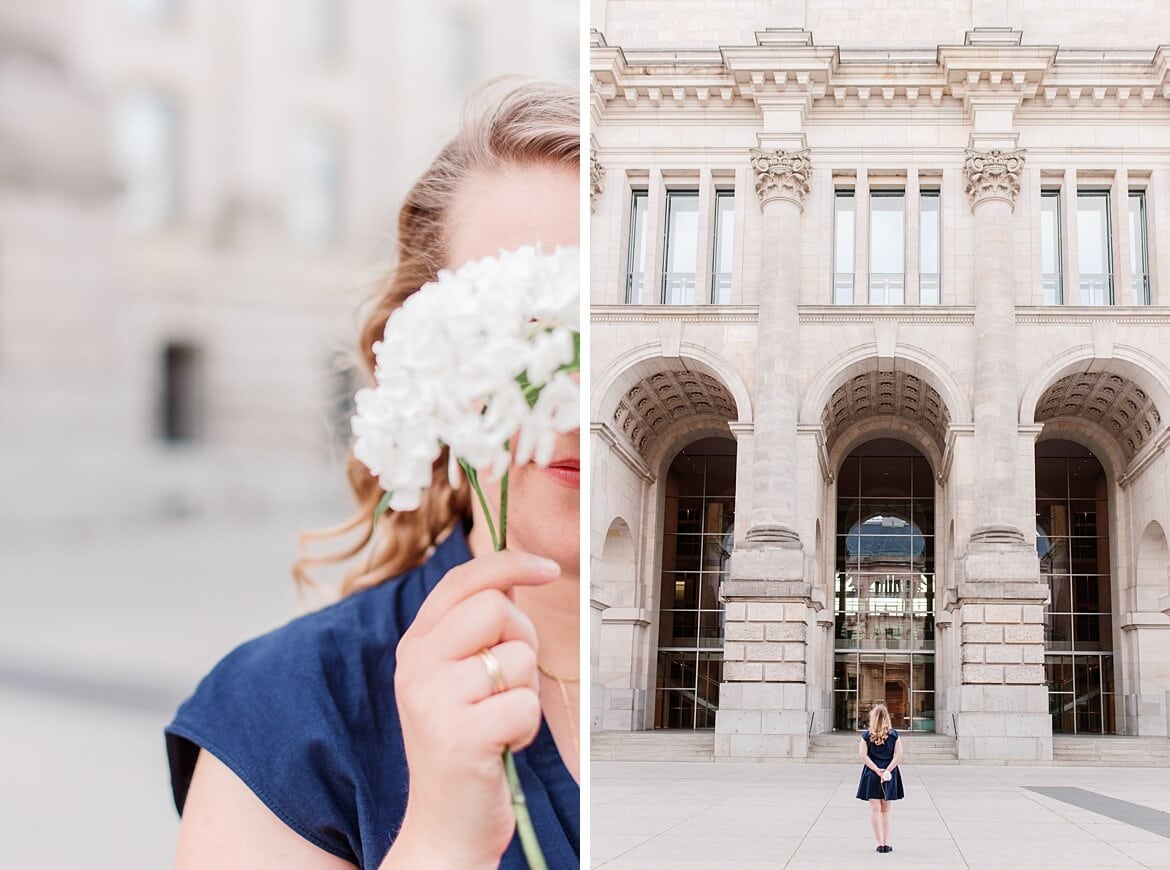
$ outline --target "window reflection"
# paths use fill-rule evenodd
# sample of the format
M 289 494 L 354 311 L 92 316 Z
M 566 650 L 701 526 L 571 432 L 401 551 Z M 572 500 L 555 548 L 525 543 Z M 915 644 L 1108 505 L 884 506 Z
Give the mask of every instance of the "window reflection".
M 843 462 L 838 476 L 836 568 L 834 587 L 835 631 L 834 728 L 846 730 L 862 729 L 871 704 L 885 700 L 897 729 L 934 731 L 934 483 L 928 461 L 906 443 L 881 438 L 862 446 Z

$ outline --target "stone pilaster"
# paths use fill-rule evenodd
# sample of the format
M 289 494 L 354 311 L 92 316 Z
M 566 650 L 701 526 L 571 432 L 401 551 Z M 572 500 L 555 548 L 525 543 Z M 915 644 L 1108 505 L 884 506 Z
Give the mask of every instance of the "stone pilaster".
M 1020 528 L 1020 518 L 1032 514 L 1020 505 L 1015 317 L 1011 222 L 1024 162 L 1023 151 L 968 150 L 964 170 L 975 223 L 974 266 L 976 374 L 974 388 L 975 451 L 977 468 L 975 525 L 958 569 L 957 622 L 962 643 L 961 681 L 956 719 L 958 756 L 972 760 L 1046 760 L 1051 758 L 1051 729 L 1044 678 L 1043 606 L 1048 590 L 1041 581 L 1036 550 Z
M 724 676 L 716 722 L 716 757 L 768 758 L 807 756 L 809 707 L 806 677 L 807 631 L 813 615 L 800 538 L 796 530 L 798 317 L 801 211 L 809 191 L 810 163 L 807 150 L 754 149 L 750 155 L 763 216 L 761 243 L 763 258 L 759 299 L 756 400 L 751 473 L 750 525 L 744 540 L 731 555 L 730 578 L 720 591 L 727 608 Z

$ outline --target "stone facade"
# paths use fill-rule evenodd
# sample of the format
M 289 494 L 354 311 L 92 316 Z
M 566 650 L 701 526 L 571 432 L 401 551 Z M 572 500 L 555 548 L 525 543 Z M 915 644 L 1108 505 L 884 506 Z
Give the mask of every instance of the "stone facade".
M 646 1 L 594 3 L 591 60 L 592 135 L 595 160 L 591 234 L 592 380 L 593 728 L 635 731 L 654 726 L 666 472 L 681 449 L 713 434 L 734 439 L 737 458 L 734 547 L 720 593 L 724 614 L 715 752 L 725 758 L 802 757 L 833 721 L 835 535 L 836 474 L 851 451 L 874 438 L 900 438 L 922 453 L 933 471 L 936 519 L 934 728 L 955 737 L 959 758 L 975 761 L 1050 760 L 1052 731 L 1045 666 L 1048 586 L 1036 554 L 1036 444 L 1059 438 L 1092 450 L 1108 478 L 1110 591 L 1117 706 L 1106 732 L 1170 736 L 1170 493 L 1165 410 L 1170 404 L 1170 48 L 1155 44 L 1147 21 L 1170 25 L 1168 8 L 1148 1 L 1106 20 L 1074 10 L 1054 22 L 1027 4 L 1004 21 L 1002 4 L 979 3 L 957 24 L 949 3 L 914 4 L 918 28 L 895 10 L 859 0 L 836 4 L 832 20 L 814 4 L 695 3 L 685 17 Z M 904 274 L 897 276 L 902 304 L 870 304 L 883 276 L 870 273 L 870 196 L 893 189 L 904 197 Z M 1115 304 L 1094 305 L 1092 276 L 1078 274 L 1078 192 L 1109 193 L 1109 256 Z M 697 251 L 688 304 L 662 304 L 671 193 L 697 192 Z M 835 260 L 835 191 L 848 189 L 856 203 L 851 283 L 838 291 Z M 715 305 L 715 205 L 720 190 L 734 196 L 729 293 Z M 1059 193 L 1061 304 L 1047 297 L 1041 218 Z M 920 271 L 924 190 L 937 196 L 940 240 L 937 288 Z M 644 196 L 644 264 L 631 265 L 634 194 Z M 1133 244 L 1144 251 L 1150 304 L 1136 304 Z M 652 401 L 666 383 L 696 383 L 691 402 Z M 1139 191 L 1146 211 L 1132 238 L 1126 203 Z
M 572 0 L 511 0 L 506 5 L 446 0 L 422 7 L 371 0 L 223 3 L 216 0 L 0 0 L 0 114 L 5 132 L 0 170 L 0 427 L 0 517 L 7 526 L 74 521 L 94 523 L 199 511 L 320 510 L 323 519 L 348 509 L 342 463 L 357 313 L 390 260 L 397 209 L 409 186 L 456 128 L 467 94 L 487 78 L 510 73 L 576 80 L 579 6 Z M 123 180 L 110 147 L 124 96 L 161 94 L 173 110 L 173 213 L 155 226 L 132 226 L 122 207 Z M 309 129 L 327 131 L 341 152 L 332 169 L 314 164 L 334 177 L 336 225 L 329 238 L 304 239 L 291 218 L 303 175 L 298 136 Z M 158 436 L 165 348 L 171 343 L 194 350 L 196 436 L 176 444 Z

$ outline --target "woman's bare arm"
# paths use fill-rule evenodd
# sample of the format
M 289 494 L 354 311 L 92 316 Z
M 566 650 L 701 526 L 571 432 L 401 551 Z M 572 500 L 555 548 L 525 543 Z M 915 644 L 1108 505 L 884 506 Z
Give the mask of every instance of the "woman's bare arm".
M 200 750 L 183 812 L 174 866 L 176 870 L 200 870 L 211 867 L 227 870 L 280 870 L 291 867 L 307 870 L 353 870 L 355 865 L 317 847 L 287 826 L 222 762 L 206 750 Z
M 869 758 L 865 739 L 859 740 L 858 756 L 863 765 L 879 775 L 881 771 Z
M 886 770 L 892 771 L 899 765 L 903 752 L 903 743 L 901 737 L 896 741 L 894 755 L 891 763 Z

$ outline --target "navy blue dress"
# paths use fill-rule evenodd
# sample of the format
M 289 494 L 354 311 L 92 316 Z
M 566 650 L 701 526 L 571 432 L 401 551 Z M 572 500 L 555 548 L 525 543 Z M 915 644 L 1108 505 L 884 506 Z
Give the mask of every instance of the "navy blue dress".
M 901 777 L 901 764 L 891 772 L 892 779 L 884 784 L 880 777 L 867 767 L 863 767 L 856 797 L 862 800 L 878 799 L 887 800 L 898 800 L 905 797 Z M 866 743 L 868 757 L 879 769 L 885 769 L 892 762 L 899 737 L 897 730 L 892 729 L 882 745 L 877 745 L 870 740 L 870 730 L 863 731 L 862 738 Z
M 362 868 L 376 868 L 384 858 L 403 819 L 408 791 L 407 767 L 393 685 L 397 644 L 427 595 L 450 568 L 471 558 L 463 528 L 456 527 L 424 564 L 388 582 L 353 595 L 241 645 L 221 660 L 180 707 L 165 732 L 175 804 L 181 816 L 200 747 L 207 750 L 232 770 L 286 825 L 317 846 Z M 544 720 L 534 743 L 515 757 L 536 833 L 550 868 L 579 868 L 580 789 L 562 761 Z M 527 866 L 515 835 L 499 866 L 521 870 Z

